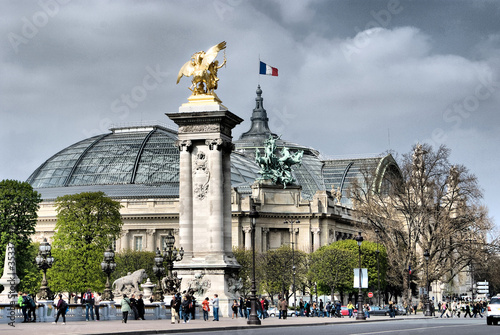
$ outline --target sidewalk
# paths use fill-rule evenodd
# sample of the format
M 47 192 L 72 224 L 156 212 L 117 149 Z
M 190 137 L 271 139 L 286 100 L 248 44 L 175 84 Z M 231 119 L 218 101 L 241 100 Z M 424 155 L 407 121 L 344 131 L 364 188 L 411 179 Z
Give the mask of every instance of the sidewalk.
M 169 320 L 129 320 L 127 324 L 121 323 L 121 320 L 117 321 L 86 321 L 69 322 L 63 326 L 61 321 L 56 325 L 49 323 L 17 323 L 12 327 L 6 324 L 2 324 L 0 330 L 0 334 L 22 334 L 36 335 L 43 334 L 66 335 L 73 335 L 90 334 L 94 335 L 117 334 L 160 334 L 181 332 L 194 333 L 212 331 L 223 331 L 250 328 L 264 328 L 286 326 L 302 326 L 323 325 L 343 323 L 390 321 L 406 319 L 413 319 L 426 318 L 421 314 L 417 315 L 405 316 L 399 316 L 394 319 L 384 316 L 371 317 L 365 321 L 358 321 L 344 317 L 345 318 L 289 317 L 285 320 L 273 317 L 262 320 L 262 325 L 258 326 L 253 326 L 247 325 L 246 320 L 241 318 L 235 319 L 225 318 L 221 318 L 219 322 L 209 321 L 204 321 L 201 319 L 191 320 L 189 323 L 171 324 Z

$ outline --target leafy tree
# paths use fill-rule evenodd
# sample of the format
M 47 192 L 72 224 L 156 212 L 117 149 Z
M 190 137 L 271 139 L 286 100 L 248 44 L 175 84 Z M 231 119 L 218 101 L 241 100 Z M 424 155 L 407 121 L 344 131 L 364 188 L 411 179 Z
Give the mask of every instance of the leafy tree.
M 26 269 L 26 273 L 23 279 L 18 286 L 18 290 L 29 293 L 36 294 L 39 290 L 42 279 L 42 273 L 38 268 L 36 264 L 35 259 L 38 253 L 40 243 L 36 242 L 29 245 L 28 250 L 30 255 L 27 259 L 31 262 L 26 262 L 30 265 Z
M 362 171 L 363 177 L 354 184 L 349 193 L 358 216 L 368 222 L 372 231 L 377 229 L 387 250 L 389 266 L 387 279 L 390 286 L 404 290 L 405 300 L 411 300 L 410 283 L 425 285 L 423 250 L 428 250 L 430 255 L 429 266 L 432 270 L 429 274 L 429 280 L 450 281 L 467 266 L 469 257 L 464 257 L 460 254 L 468 251 L 467 240 L 471 238 L 486 244 L 483 237 L 492 228 L 487 213 L 487 209 L 481 206 L 480 201 L 482 194 L 477 182 L 477 178 L 461 165 L 453 165 L 449 163 L 450 150 L 442 145 L 435 151 L 429 144 L 417 145 L 398 162 L 400 169 L 387 171 L 382 182 L 375 170 L 366 169 Z M 408 275 L 411 267 L 412 276 Z M 485 251 L 489 248 L 481 248 Z
M 103 259 L 103 253 L 120 235 L 122 224 L 120 213 L 120 203 L 109 198 L 102 192 L 90 192 L 63 196 L 56 199 L 57 220 L 56 229 L 53 240 L 53 255 L 55 262 L 53 266 L 48 272 L 50 285 L 53 291 L 83 292 L 88 288 L 95 290 L 103 290 L 105 282 L 105 276 L 101 269 L 100 264 Z
M 309 271 L 312 281 L 317 282 L 320 293 L 327 291 L 331 297 L 331 301 L 334 301 L 334 294 L 340 286 L 348 287 L 351 286 L 353 275 L 352 270 L 355 266 L 355 255 L 349 250 L 342 249 L 335 246 L 334 243 L 320 248 L 310 255 L 310 264 Z
M 27 275 L 34 271 L 31 243 L 31 236 L 35 233 L 35 229 L 37 222 L 37 212 L 41 198 L 40 194 L 33 189 L 29 183 L 12 180 L 1 180 L 0 185 L 0 267 L 4 268 L 6 246 L 10 241 L 14 244 L 16 255 L 16 268 L 18 276 L 22 283 Z
M 251 286 L 252 282 L 252 251 L 241 248 L 233 247 L 233 253 L 237 261 L 241 266 L 239 273 L 239 277 L 242 282 L 242 287 L 240 293 L 246 298 L 250 293 Z M 256 255 L 256 268 L 257 266 L 257 261 L 258 255 Z
M 153 271 L 155 252 L 143 251 L 137 251 L 128 249 L 115 254 L 116 269 L 111 275 L 111 280 L 113 281 L 128 274 L 130 272 L 134 272 L 140 269 L 145 269 L 149 279 L 154 282 L 155 276 Z
M 284 245 L 279 248 L 274 250 L 268 250 L 262 257 L 262 263 L 260 276 L 262 288 L 270 295 L 271 299 L 275 294 L 280 294 L 288 300 L 290 296 L 289 291 L 293 282 L 293 270 L 292 260 L 293 258 L 296 269 L 296 288 L 300 287 L 297 283 L 305 278 L 307 273 L 306 262 L 307 257 L 305 252 L 296 249 L 292 258 L 292 250 L 289 245 Z

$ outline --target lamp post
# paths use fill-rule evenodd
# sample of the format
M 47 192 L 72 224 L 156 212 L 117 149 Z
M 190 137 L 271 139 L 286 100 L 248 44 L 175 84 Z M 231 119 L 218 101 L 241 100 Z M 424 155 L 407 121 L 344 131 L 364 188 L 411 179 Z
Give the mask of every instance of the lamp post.
M 112 301 L 114 297 L 112 293 L 110 282 L 110 274 L 115 270 L 116 266 L 114 259 L 115 254 L 110 246 L 108 248 L 104 253 L 104 258 L 102 263 L 101 261 L 101 268 L 102 270 L 107 276 L 105 287 L 105 289 L 101 298 L 105 301 Z
M 183 260 L 184 251 L 182 246 L 180 249 L 174 247 L 175 241 L 175 237 L 169 233 L 164 241 L 166 245 L 163 251 L 164 260 L 167 264 L 167 276 L 171 278 L 173 271 L 174 262 Z
M 376 244 L 377 250 L 376 248 L 377 262 L 377 278 L 378 282 L 377 289 L 378 302 L 378 306 L 381 306 L 380 301 L 380 278 L 379 259 L 379 252 L 380 254 L 379 247 L 379 234 L 378 236 L 379 230 L 377 229 L 375 229 L 376 237 Z
M 154 302 L 161 302 L 163 299 L 163 293 L 161 287 L 161 277 L 165 275 L 165 269 L 163 266 L 164 259 L 161 253 L 159 248 L 157 248 L 155 257 L 154 258 L 155 265 L 153 267 L 153 271 L 155 275 L 157 278 L 157 284 L 156 286 L 152 297 Z
M 173 275 L 174 262 L 183 260 L 184 251 L 182 246 L 180 249 L 174 247 L 175 241 L 175 237 L 170 233 L 166 237 L 165 242 L 165 246 L 163 252 L 163 258 L 167 265 L 166 268 L 167 272 L 166 285 L 164 288 L 166 294 L 175 294 L 180 288 L 180 281 L 177 277 Z
M 249 215 L 251 221 L 251 225 L 252 231 L 251 229 L 252 255 L 252 283 L 250 300 L 251 304 L 251 309 L 249 317 L 247 324 L 254 325 L 261 325 L 261 322 L 257 315 L 257 309 L 256 305 L 257 301 L 256 293 L 255 272 L 255 234 L 256 220 L 260 214 L 256 210 L 256 206 L 252 204 L 252 208 Z
M 426 249 L 423 255 L 425 257 L 426 263 L 426 290 L 425 309 L 425 316 L 431 316 L 430 304 L 429 295 L 429 275 L 428 264 L 430 256 L 428 249 L 427 251 Z
M 287 220 L 283 223 L 288 224 L 292 225 L 291 226 L 292 236 L 291 242 L 292 248 L 292 271 L 293 279 L 292 288 L 294 299 L 294 306 L 296 306 L 296 288 L 295 283 L 296 271 L 296 267 L 294 261 L 294 244 L 295 232 L 293 226 L 294 223 L 300 223 L 300 221 L 299 220 L 295 220 L 291 219 L 293 220 Z
M 355 239 L 357 241 L 358 247 L 359 269 L 359 280 L 358 301 L 358 311 L 357 315 L 356 320 L 366 320 L 366 316 L 363 312 L 363 303 L 364 305 L 362 290 L 362 283 L 361 276 L 362 272 L 361 267 L 361 245 L 363 241 L 363 237 L 361 236 L 361 232 L 359 232 Z
M 36 263 L 38 268 L 43 271 L 43 278 L 41 282 L 41 286 L 38 295 L 39 300 L 53 300 L 55 295 L 51 291 L 48 286 L 48 282 L 46 277 L 46 273 L 47 269 L 51 268 L 54 262 L 54 258 L 51 255 L 51 247 L 46 238 L 45 237 L 43 241 L 40 245 L 38 254 L 35 258 Z

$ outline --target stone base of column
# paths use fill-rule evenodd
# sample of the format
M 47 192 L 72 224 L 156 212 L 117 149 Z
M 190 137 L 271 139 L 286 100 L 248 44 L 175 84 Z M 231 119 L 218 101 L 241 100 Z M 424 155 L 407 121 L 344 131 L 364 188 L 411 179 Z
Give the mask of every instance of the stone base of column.
M 176 267 L 175 271 L 178 273 L 178 277 L 182 278 L 181 287 L 181 293 L 190 289 L 195 291 L 194 295 L 198 306 L 207 296 L 211 302 L 214 297 L 214 293 L 218 295 L 220 307 L 219 314 L 220 317 L 230 317 L 232 313 L 231 307 L 235 298 L 239 301 L 238 291 L 240 288 L 240 283 L 237 275 L 238 271 L 238 267 L 222 267 L 200 266 L 192 265 L 190 269 L 183 269 Z M 211 312 L 213 313 L 212 307 Z

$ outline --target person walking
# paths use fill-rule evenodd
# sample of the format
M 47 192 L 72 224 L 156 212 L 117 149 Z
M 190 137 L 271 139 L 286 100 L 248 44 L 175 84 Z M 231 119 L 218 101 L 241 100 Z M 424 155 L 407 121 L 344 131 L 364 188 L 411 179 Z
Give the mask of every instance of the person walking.
M 472 317 L 470 305 L 470 303 L 466 303 L 465 308 L 464 318 L 468 317 L 467 316 L 468 314 L 471 319 Z
M 283 319 L 287 319 L 287 314 L 288 304 L 285 298 L 282 298 L 282 300 L 280 304 L 281 306 L 281 310 L 283 315 Z
M 240 296 L 239 303 L 239 312 L 241 317 L 246 317 L 246 309 L 245 302 L 242 296 Z
M 443 302 L 442 306 L 441 304 L 442 311 L 440 317 L 441 318 L 442 318 L 444 314 L 447 318 L 448 316 L 448 304 L 445 302 Z
M 101 295 L 100 296 L 99 292 L 95 292 L 94 297 L 94 310 L 96 321 L 100 321 L 100 304 L 102 300 Z
M 127 323 L 128 315 L 131 310 L 132 310 L 131 305 L 130 299 L 128 298 L 126 294 L 124 294 L 122 299 L 121 302 L 122 319 L 122 323 Z
M 36 304 L 34 296 L 28 293 L 26 301 L 27 299 L 28 317 L 28 322 L 36 322 Z
M 395 309 L 393 301 L 389 301 L 389 312 L 390 318 L 395 318 Z
M 61 315 L 63 320 L 62 324 L 64 325 L 66 324 L 66 320 L 65 315 L 66 317 L 66 311 L 68 307 L 67 303 L 64 300 L 62 296 L 62 294 L 58 294 L 59 300 L 56 306 L 57 311 L 57 315 L 55 320 L 53 323 L 53 324 L 57 324 L 58 320 Z
M 206 296 L 205 301 L 204 299 L 202 303 L 203 315 L 204 321 L 208 321 L 209 319 L 210 305 L 209 307 L 210 303 L 208 296 L 207 298 Z
M 94 300 L 94 296 L 92 293 L 90 287 L 89 289 L 88 287 L 87 292 L 85 292 L 82 298 L 83 301 L 81 301 L 85 304 L 86 308 L 86 321 L 89 321 L 89 310 L 92 321 L 94 321 L 94 305 L 95 301 Z
M 132 294 L 130 298 L 131 308 L 132 311 L 134 315 L 133 314 L 133 319 L 136 320 L 140 319 L 139 318 L 139 315 L 137 307 L 137 299 L 135 298 L 135 294 Z
M 214 317 L 213 321 L 219 321 L 219 301 L 218 294 L 214 294 L 214 299 L 212 300 L 212 304 L 214 312 Z
M 233 302 L 232 307 L 231 305 L 232 311 L 232 319 L 239 317 L 238 316 L 238 311 L 239 305 L 236 299 L 234 299 Z
M 26 293 L 19 291 L 18 294 L 18 304 L 20 308 L 21 306 L 23 316 L 24 318 L 23 323 L 28 322 L 27 308 Z
M 299 308 L 300 312 L 299 314 L 300 316 L 304 316 L 304 309 L 305 311 L 304 304 L 302 297 L 299 302 Z
M 189 323 L 190 311 L 190 306 L 191 302 L 189 299 L 189 295 L 185 295 L 181 304 L 181 307 L 183 315 L 183 323 Z
M 171 324 L 175 324 L 177 320 L 177 323 L 180 323 L 179 312 L 180 307 L 181 303 L 179 299 L 175 294 L 172 298 L 170 305 L 171 315 Z
M 353 317 L 353 314 L 354 306 L 350 300 L 347 305 L 348 312 L 349 318 Z
M 369 303 L 367 303 L 363 306 L 363 310 L 366 318 L 370 318 L 370 309 L 371 311 Z
M 140 293 L 139 296 L 137 300 L 136 301 L 136 306 L 138 314 L 138 318 L 136 319 L 145 320 L 145 306 L 142 293 L 141 295 Z

